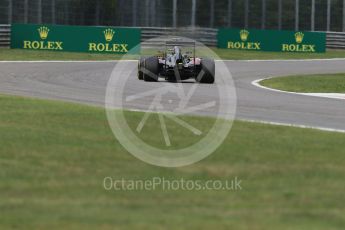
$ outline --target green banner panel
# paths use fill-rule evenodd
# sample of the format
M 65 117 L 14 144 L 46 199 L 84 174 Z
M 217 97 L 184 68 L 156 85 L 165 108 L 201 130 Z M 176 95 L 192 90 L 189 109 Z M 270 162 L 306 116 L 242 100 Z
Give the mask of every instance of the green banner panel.
M 218 47 L 221 48 L 241 50 L 273 51 L 280 52 L 303 52 L 307 53 L 324 52 L 326 51 L 326 34 L 321 32 L 284 31 L 274 30 L 260 30 L 232 29 L 224 28 L 218 30 Z
M 79 26 L 40 25 L 28 24 L 13 24 L 11 30 L 11 48 L 15 48 L 35 50 L 65 51 L 78 52 L 86 52 L 107 53 L 122 54 L 129 53 L 133 54 L 141 52 L 140 51 L 141 30 L 136 28 L 99 27 Z

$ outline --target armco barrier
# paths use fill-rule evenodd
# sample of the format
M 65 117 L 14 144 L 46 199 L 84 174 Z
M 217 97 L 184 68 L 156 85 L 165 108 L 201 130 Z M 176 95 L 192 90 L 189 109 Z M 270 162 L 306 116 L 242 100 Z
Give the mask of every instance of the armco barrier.
M 337 32 L 327 32 L 327 48 L 334 49 L 345 49 L 345 33 Z
M 142 31 L 141 41 L 143 42 L 141 46 L 156 46 L 156 44 L 151 44 L 148 42 L 144 43 L 149 39 L 159 36 L 183 36 L 193 38 L 209 46 L 217 46 L 217 29 L 209 28 L 198 28 L 194 29 L 188 28 L 173 28 L 151 27 L 143 27 L 141 31 Z M 339 32 L 326 32 L 326 47 L 329 49 L 345 49 L 345 33 Z M 0 47 L 10 47 L 10 43 L 11 25 L 6 25 L 0 24 Z
M 153 38 L 162 37 L 160 36 L 167 37 L 172 37 L 177 36 L 190 38 L 202 43 L 208 46 L 217 46 L 217 34 L 218 30 L 213 28 L 205 28 L 193 27 L 195 28 L 187 27 L 177 28 L 157 27 L 141 27 L 142 35 L 142 46 L 147 47 L 153 47 L 160 46 L 159 39 L 155 39 L 153 42 L 148 40 Z
M 4 25 L 0 24 L 0 47 L 9 47 L 10 45 L 10 40 L 11 26 L 9 25 Z

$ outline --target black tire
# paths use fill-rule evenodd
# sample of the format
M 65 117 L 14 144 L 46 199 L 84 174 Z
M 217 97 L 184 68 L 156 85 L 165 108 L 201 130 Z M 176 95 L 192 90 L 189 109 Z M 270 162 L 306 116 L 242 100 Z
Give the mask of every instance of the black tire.
M 141 71 L 141 67 L 144 66 L 145 57 L 140 57 L 140 60 L 138 62 L 138 69 L 137 76 L 139 80 L 143 80 L 143 72 Z
M 215 80 L 215 64 L 214 60 L 210 59 L 202 59 L 201 62 L 201 69 L 204 73 L 204 75 L 200 78 L 202 79 L 195 79 L 200 83 L 213 84 Z
M 158 58 L 153 56 L 154 57 L 149 57 L 144 60 L 144 65 L 143 67 L 151 74 L 148 74 L 144 72 L 143 75 L 143 80 L 146 81 L 158 81 L 159 67 L 159 65 Z

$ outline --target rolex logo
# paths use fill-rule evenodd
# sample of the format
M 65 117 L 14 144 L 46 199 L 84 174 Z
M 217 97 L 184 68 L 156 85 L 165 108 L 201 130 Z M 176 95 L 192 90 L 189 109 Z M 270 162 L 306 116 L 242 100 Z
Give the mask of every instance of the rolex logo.
M 242 41 L 247 41 L 249 35 L 249 31 L 245 30 L 241 30 L 240 33 L 240 37 Z
M 304 34 L 301 32 L 297 32 L 296 34 L 295 32 L 295 37 L 296 43 L 302 43 L 303 42 Z
M 50 31 L 48 27 L 43 26 L 38 29 L 38 30 L 40 38 L 44 40 L 45 39 L 48 37 L 49 31 Z
M 112 29 L 106 29 L 105 31 L 104 29 L 104 33 L 103 31 L 105 38 L 105 40 L 108 42 L 112 41 L 113 37 L 115 33 L 116 32 Z
M 306 52 L 313 53 L 317 52 L 317 49 L 316 44 L 305 44 L 309 41 L 302 43 L 304 39 L 304 33 L 300 32 L 296 32 L 294 35 L 295 41 L 295 43 L 291 44 L 282 44 L 282 51 L 285 52 Z
M 88 51 L 93 52 L 103 52 L 122 53 L 127 53 L 128 51 L 128 44 L 124 43 L 113 43 L 117 41 L 110 42 L 113 40 L 114 36 L 115 32 L 116 33 L 114 29 L 108 28 L 103 31 L 104 37 L 106 41 L 105 43 L 99 42 L 92 42 L 88 43 Z

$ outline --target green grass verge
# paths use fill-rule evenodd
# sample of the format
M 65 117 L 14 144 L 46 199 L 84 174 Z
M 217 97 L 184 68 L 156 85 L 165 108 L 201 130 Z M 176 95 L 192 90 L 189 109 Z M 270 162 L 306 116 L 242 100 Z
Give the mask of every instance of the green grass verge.
M 301 75 L 281 77 L 272 78 L 261 81 L 260 84 L 267 87 L 281 90 L 294 92 L 315 93 L 345 93 L 345 72 L 340 74 L 330 74 L 308 75 Z
M 271 52 L 248 51 L 232 50 L 212 48 L 216 54 L 220 57 L 225 60 L 272 60 L 278 59 L 276 60 L 295 59 L 318 59 L 339 58 L 345 58 L 345 51 L 339 50 L 329 50 L 325 53 L 293 53 Z
M 0 48 L 0 60 L 11 61 L 21 60 L 25 61 L 46 60 L 98 60 L 117 60 L 122 58 L 122 55 L 106 54 L 79 53 L 69 52 L 64 52 L 42 51 L 36 51 L 28 50 L 14 49 Z
M 345 175 L 344 134 L 235 121 L 232 131 L 223 144 L 214 154 L 198 163 L 187 167 L 173 169 L 150 166 L 138 160 L 125 151 L 113 136 L 108 126 L 103 109 L 66 103 L 7 96 L 0 96 L 0 229 L 202 229 L 315 229 L 342 229 L 345 225 L 345 186 L 344 179 Z M 238 177 L 242 182 L 242 191 L 164 191 L 160 190 L 148 191 L 107 191 L 102 187 L 103 179 L 108 176 L 117 179 L 150 179 L 159 175 L 165 179 L 222 180 Z M 143 115 L 140 113 L 128 113 L 128 122 L 134 122 Z M 210 122 L 211 118 L 194 117 L 195 122 L 202 124 Z
M 10 49 L 0 48 L 0 60 L 66 60 L 117 60 L 122 58 L 122 55 L 106 54 L 77 53 L 67 52 L 36 51 L 23 50 L 17 49 Z M 312 54 L 304 53 L 291 53 L 269 52 L 243 51 L 212 48 L 212 49 L 221 59 L 228 60 L 249 60 L 258 59 L 262 60 L 269 59 L 310 59 L 341 58 L 345 58 L 345 51 L 335 50 L 331 50 L 324 53 L 316 53 Z M 131 59 L 137 59 L 137 56 L 133 55 L 134 56 L 127 56 Z

